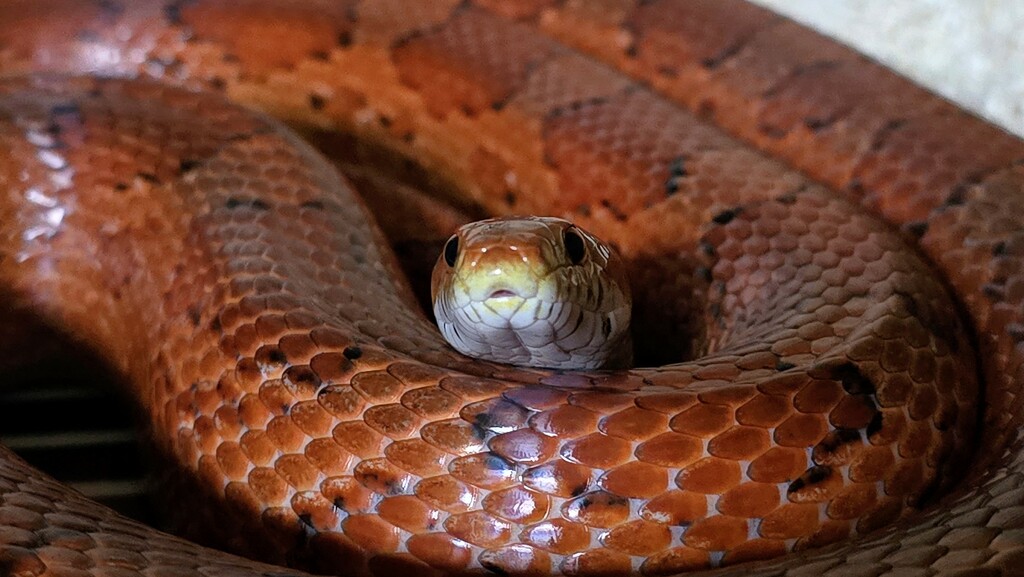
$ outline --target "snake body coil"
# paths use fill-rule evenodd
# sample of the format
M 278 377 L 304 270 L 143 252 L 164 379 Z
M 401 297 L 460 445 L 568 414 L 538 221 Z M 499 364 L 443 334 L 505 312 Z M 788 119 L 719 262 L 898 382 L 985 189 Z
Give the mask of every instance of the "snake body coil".
M 188 532 L 267 561 L 327 573 L 667 574 L 716 567 L 735 575 L 1014 575 L 1024 566 L 1024 452 L 1020 451 L 1024 143 L 792 22 L 738 1 L 508 2 L 114 0 L 15 0 L 0 4 L 0 268 L 10 361 L 36 329 L 55 331 L 96 353 L 130 383 L 158 447 L 187 484 L 197 517 Z M 665 333 L 635 335 L 641 353 L 658 341 L 693 344 L 694 361 L 612 373 L 558 373 L 473 361 L 454 352 L 425 318 L 360 201 L 314 147 L 263 114 L 279 117 L 316 145 L 373 167 L 355 177 L 381 183 L 386 167 L 398 170 L 396 180 L 448 193 L 489 214 L 550 214 L 566 217 L 614 244 L 629 268 L 640 320 Z M 0 571 L 13 575 L 302 575 L 206 549 L 126 520 L 52 481 L 0 447 Z M 398 227 L 414 213 L 393 202 L 384 224 Z

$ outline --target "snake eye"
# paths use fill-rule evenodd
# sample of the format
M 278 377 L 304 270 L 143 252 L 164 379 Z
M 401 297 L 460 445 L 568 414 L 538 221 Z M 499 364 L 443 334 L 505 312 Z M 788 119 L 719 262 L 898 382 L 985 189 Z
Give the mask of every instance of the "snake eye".
M 563 230 L 563 241 L 567 255 L 573 265 L 577 265 L 581 263 L 585 255 L 585 245 L 583 240 L 579 233 L 575 228 L 570 227 Z
M 455 265 L 459 250 L 459 241 L 457 236 L 453 236 L 446 242 L 443 253 L 445 262 L 450 267 L 454 267 Z

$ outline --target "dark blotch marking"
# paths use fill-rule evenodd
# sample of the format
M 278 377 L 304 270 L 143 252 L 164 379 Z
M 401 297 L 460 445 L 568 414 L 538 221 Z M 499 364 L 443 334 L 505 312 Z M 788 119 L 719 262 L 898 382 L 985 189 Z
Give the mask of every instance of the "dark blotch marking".
M 837 117 L 833 116 L 829 116 L 824 118 L 808 117 L 804 118 L 804 125 L 810 130 L 814 132 L 819 132 L 824 130 L 836 123 Z
M 500 566 L 494 563 L 487 560 L 481 559 L 480 562 L 481 566 L 486 570 L 502 577 L 506 577 L 510 576 L 510 573 Z
M 50 114 L 55 116 L 70 115 L 80 115 L 81 111 L 77 104 L 73 103 L 67 103 L 65 104 L 61 104 L 55 105 L 50 108 Z
M 721 225 L 727 224 L 733 220 L 743 210 L 739 207 L 731 209 L 725 210 L 717 214 L 712 218 L 712 222 Z
M 325 206 L 323 202 L 319 200 L 313 200 L 309 201 L 306 201 L 300 204 L 300 207 L 305 209 L 320 210 L 324 210 Z
M 198 327 L 201 321 L 201 311 L 197 304 L 188 308 L 188 316 L 194 327 Z
M 326 99 L 322 96 L 316 93 L 308 95 L 308 101 L 311 108 L 318 111 L 323 110 L 326 105 Z
M 214 89 L 220 91 L 225 89 L 227 84 L 226 80 L 221 77 L 217 76 L 209 79 L 209 86 Z
M 310 56 L 313 60 L 324 61 L 329 60 L 329 56 L 328 52 L 321 50 L 316 50 L 311 53 Z
M 845 445 L 861 441 L 860 433 L 856 429 L 842 428 L 837 428 L 827 434 L 819 444 L 815 446 L 815 452 L 819 450 L 829 455 L 833 454 Z
M 666 196 L 670 196 L 676 193 L 679 188 L 678 180 L 689 175 L 685 165 L 687 158 L 681 155 L 674 158 L 669 165 L 669 175 L 665 183 L 665 188 Z
M 955 188 L 947 197 L 944 202 L 943 205 L 947 207 L 961 206 L 965 204 L 966 200 L 966 188 L 961 185 Z
M 992 256 L 1003 256 L 1007 254 L 1007 245 L 1006 241 L 999 241 L 992 247 L 991 252 Z
M 792 363 L 781 360 L 777 360 L 775 368 L 778 371 L 785 371 L 794 368 L 796 365 Z
M 114 189 L 117 191 L 123 191 L 127 190 L 129 187 L 128 183 L 122 182 L 118 182 L 114 185 Z
M 229 209 L 244 208 L 251 208 L 263 211 L 269 210 L 270 206 L 265 201 L 258 199 L 242 199 L 235 197 L 229 197 L 225 203 L 225 207 Z
M 182 172 L 187 172 L 193 170 L 200 164 L 200 160 L 187 158 L 181 160 L 179 164 L 179 170 Z
M 219 316 L 214 316 L 210 323 L 210 330 L 214 332 L 220 332 L 222 329 L 222 324 Z
M 97 43 L 101 41 L 100 33 L 92 30 L 82 30 L 75 35 L 76 40 L 85 43 Z
M 602 323 L 602 333 L 605 338 L 609 337 L 612 329 L 611 324 L 611 319 L 607 316 Z
M 619 221 L 624 221 L 628 218 L 627 214 L 623 212 L 608 199 L 604 199 L 600 201 L 600 204 L 610 212 L 611 212 L 615 219 Z
M 355 360 L 360 358 L 363 353 L 360 347 L 352 345 L 345 348 L 342 352 L 345 357 L 350 360 Z
M 274 364 L 279 365 L 283 365 L 287 363 L 287 356 L 283 351 L 276 347 L 273 347 L 268 350 L 267 357 L 268 361 Z
M 874 415 L 866 428 L 866 433 L 869 439 L 880 432 L 883 426 L 883 413 L 879 411 Z
M 795 193 L 788 193 L 779 196 L 775 200 L 779 203 L 787 206 L 795 204 L 797 199 Z
M 896 119 L 888 122 L 879 130 L 869 149 L 874 152 L 881 150 L 885 144 L 890 135 L 900 129 L 907 121 L 904 119 Z
M 505 204 L 511 207 L 516 203 L 516 195 L 511 191 L 506 191 L 504 198 Z
M 706 283 L 710 283 L 713 278 L 713 274 L 711 269 L 707 267 L 703 266 L 697 266 L 694 271 L 695 277 Z
M 922 238 L 926 234 L 929 224 L 925 221 L 915 221 L 906 224 L 904 227 L 907 232 L 915 238 L 918 239 Z
M 1005 299 L 1005 290 L 1002 286 L 991 283 L 986 283 L 982 288 L 982 292 L 989 300 L 1000 301 Z
M 876 390 L 874 383 L 868 377 L 864 375 L 856 365 L 850 362 L 836 366 L 832 371 L 832 378 L 840 381 L 845 391 L 851 395 L 870 395 L 875 394 Z
M 182 2 L 174 2 L 165 6 L 163 10 L 165 17 L 170 25 L 179 26 L 183 24 L 183 20 L 181 14 Z
M 348 31 L 344 31 L 338 34 L 337 42 L 338 46 L 343 47 L 348 47 L 352 45 L 353 41 L 351 33 Z
M 147 172 L 140 172 L 142 171 L 136 173 L 136 177 L 148 183 L 156 185 L 162 182 L 155 174 Z
M 118 2 L 111 0 L 98 0 L 97 5 L 106 17 L 119 17 L 124 11 L 124 7 Z
M 715 55 L 702 59 L 701 64 L 706 70 L 713 70 L 717 68 L 741 51 L 748 40 L 745 39 L 724 49 Z
M 833 471 L 831 467 L 822 465 L 815 465 L 807 470 L 797 479 L 790 484 L 787 490 L 788 495 L 806 488 L 811 487 L 826 480 L 831 477 Z

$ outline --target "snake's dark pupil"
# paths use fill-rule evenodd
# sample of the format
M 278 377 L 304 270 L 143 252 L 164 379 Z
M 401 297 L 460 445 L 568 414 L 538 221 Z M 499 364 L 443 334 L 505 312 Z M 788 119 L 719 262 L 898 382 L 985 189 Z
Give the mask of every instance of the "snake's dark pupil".
M 458 236 L 452 236 L 447 242 L 444 248 L 444 257 L 446 264 L 450 267 L 454 267 L 458 255 L 459 245 Z
M 582 261 L 585 255 L 585 246 L 582 237 L 573 228 L 567 228 L 563 234 L 563 241 L 566 249 L 566 253 L 572 264 L 577 265 Z

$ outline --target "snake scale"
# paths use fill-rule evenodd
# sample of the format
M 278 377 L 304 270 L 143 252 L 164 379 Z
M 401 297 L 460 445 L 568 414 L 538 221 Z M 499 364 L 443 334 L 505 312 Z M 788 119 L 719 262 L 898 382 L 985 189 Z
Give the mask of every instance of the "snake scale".
M 672 574 L 709 568 L 720 575 L 827 576 L 1021 575 L 1024 567 L 1024 453 L 1021 449 L 1024 143 L 826 38 L 740 0 L 561 1 L 8 0 L 0 4 L 0 280 L 4 301 L 4 363 L 17 363 L 53 332 L 92 352 L 130 384 L 160 453 L 184 484 L 174 508 L 196 515 L 183 532 L 276 565 L 263 565 L 157 532 L 93 504 L 0 448 L 0 572 L 18 576 L 298 576 L 302 570 L 336 574 Z M 640 361 L 662 342 L 692 360 L 608 374 L 520 369 L 463 358 L 431 326 L 364 205 L 311 144 L 372 167 L 352 177 L 378 192 L 415 185 L 485 214 L 547 214 L 569 218 L 614 245 L 631 268 L 638 316 L 656 335 L 635 334 Z M 402 229 L 408 221 L 449 223 L 447 208 L 382 200 L 384 228 Z

